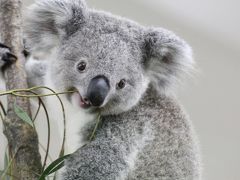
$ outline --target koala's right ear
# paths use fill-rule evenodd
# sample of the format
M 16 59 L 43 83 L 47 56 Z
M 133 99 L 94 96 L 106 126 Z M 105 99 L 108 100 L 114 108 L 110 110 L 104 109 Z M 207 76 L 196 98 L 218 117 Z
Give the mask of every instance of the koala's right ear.
M 62 38 L 68 37 L 79 29 L 86 20 L 88 16 L 87 8 L 84 0 L 37 0 L 35 4 L 34 4 L 29 7 L 29 11 L 26 17 L 26 21 L 24 29 L 25 37 L 27 42 L 27 46 L 29 47 L 31 51 L 44 51 L 52 48 L 58 45 Z
M 190 46 L 183 40 L 177 36 L 173 33 L 165 29 L 159 28 L 147 28 L 145 34 L 145 40 L 144 45 L 145 57 L 144 66 L 147 73 L 152 83 L 159 92 L 164 94 L 173 92 L 171 91 L 175 89 L 177 83 L 178 84 L 181 83 L 182 79 L 187 75 L 191 74 L 194 66 L 194 61 L 192 57 L 192 51 Z

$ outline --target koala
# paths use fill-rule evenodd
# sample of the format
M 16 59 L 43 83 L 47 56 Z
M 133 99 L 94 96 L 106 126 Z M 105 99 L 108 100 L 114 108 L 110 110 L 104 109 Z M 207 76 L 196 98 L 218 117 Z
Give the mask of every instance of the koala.
M 73 90 L 74 92 L 70 94 L 61 95 L 65 106 L 67 116 L 65 153 L 73 153 L 66 161 L 60 179 L 73 180 L 135 180 L 139 179 L 148 180 L 158 179 L 165 180 L 201 180 L 201 164 L 198 145 L 193 126 L 183 108 L 178 102 L 174 94 L 176 87 L 191 70 L 194 64 L 191 48 L 187 43 L 172 32 L 162 28 L 145 27 L 133 21 L 104 12 L 88 8 L 84 0 L 39 0 L 29 8 L 25 26 L 25 34 L 27 45 L 30 49 L 31 55 L 26 64 L 27 75 L 30 86 L 47 86 L 58 92 Z M 50 97 L 45 99 L 56 122 L 59 124 L 58 113 L 55 107 L 57 101 Z M 96 131 L 94 139 L 88 140 L 97 122 L 99 113 L 102 117 Z M 4 64 L 4 57 L 0 62 Z

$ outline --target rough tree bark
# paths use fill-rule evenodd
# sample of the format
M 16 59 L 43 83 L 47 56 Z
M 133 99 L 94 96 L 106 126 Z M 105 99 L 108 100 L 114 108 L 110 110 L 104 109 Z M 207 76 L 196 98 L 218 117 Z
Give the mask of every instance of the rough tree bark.
M 8 108 L 7 115 L 4 121 L 4 133 L 7 137 L 11 153 L 14 159 L 13 162 L 13 176 L 18 178 L 22 180 L 27 179 L 37 179 L 41 171 L 41 160 L 38 147 L 38 137 L 36 131 L 29 125 L 25 123 L 15 115 L 14 110 L 14 102 L 30 115 L 30 107 L 29 100 L 26 98 L 15 97 L 10 95 L 8 97 Z M 12 48 L 12 51 L 18 58 L 17 62 L 6 69 L 6 75 L 5 73 L 6 82 L 6 86 L 7 90 L 14 89 L 18 89 L 27 88 L 26 75 L 24 69 L 25 58 L 23 54 L 22 22 L 21 9 L 22 4 L 21 0 L 0 0 L 0 32 L 1 42 Z

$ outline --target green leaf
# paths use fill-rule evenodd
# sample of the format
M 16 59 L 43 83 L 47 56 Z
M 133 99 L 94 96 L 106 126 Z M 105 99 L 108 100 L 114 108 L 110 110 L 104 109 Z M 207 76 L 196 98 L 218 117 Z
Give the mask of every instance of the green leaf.
M 49 172 L 49 175 L 57 171 L 63 167 L 64 165 L 64 161 L 59 164 Z
M 31 126 L 34 127 L 34 125 L 31 119 L 25 111 L 20 108 L 22 107 L 19 107 L 15 102 L 14 105 L 14 110 L 18 117 L 23 120 L 23 121 L 27 123 Z
M 59 158 L 54 161 L 44 170 L 39 179 L 40 180 L 45 180 L 46 176 L 47 176 L 55 172 L 64 166 L 64 160 L 70 156 L 71 155 L 66 155 L 64 156 L 63 156 Z

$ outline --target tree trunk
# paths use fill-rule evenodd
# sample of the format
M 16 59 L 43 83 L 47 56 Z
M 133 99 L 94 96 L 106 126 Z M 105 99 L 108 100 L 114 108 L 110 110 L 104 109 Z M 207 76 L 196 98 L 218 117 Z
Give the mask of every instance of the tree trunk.
M 4 133 L 7 137 L 10 149 L 13 159 L 13 177 L 17 177 L 22 180 L 27 179 L 33 180 L 38 178 L 41 171 L 41 158 L 39 153 L 38 144 L 38 137 L 36 132 L 34 128 L 33 128 L 18 117 L 14 111 L 14 103 L 15 103 L 31 116 L 29 100 L 27 98 L 15 97 L 9 94 L 8 98 L 8 108 L 7 115 L 4 121 Z M 12 51 L 18 58 L 17 62 L 6 69 L 5 75 L 6 81 L 6 86 L 7 90 L 14 89 L 23 89 L 27 88 L 27 84 L 26 75 L 24 68 L 25 58 L 23 54 L 23 49 L 22 22 L 21 7 L 22 3 L 21 0 L 0 0 L 0 32 L 1 42 L 12 48 Z

